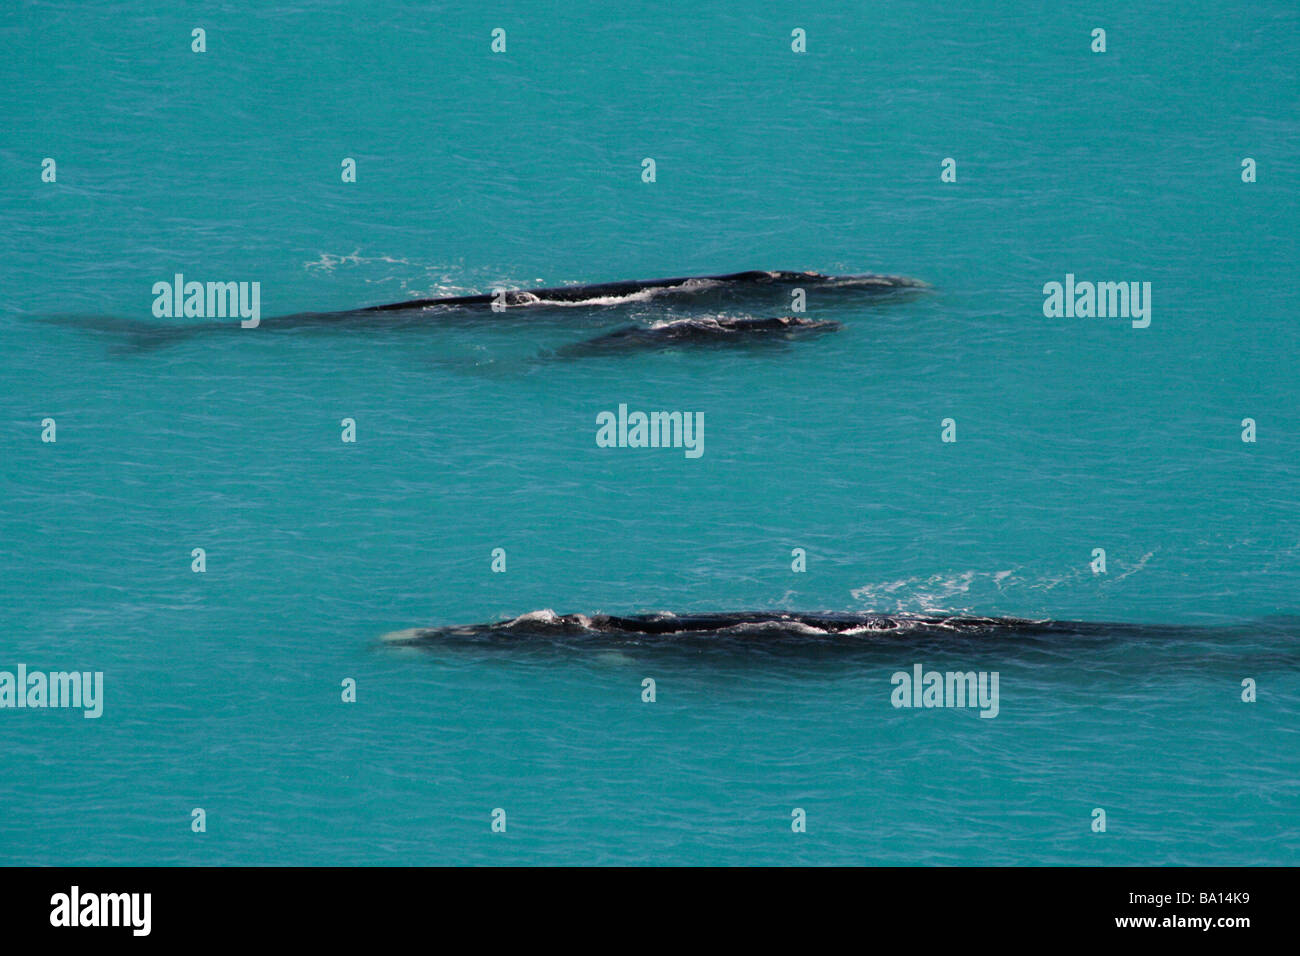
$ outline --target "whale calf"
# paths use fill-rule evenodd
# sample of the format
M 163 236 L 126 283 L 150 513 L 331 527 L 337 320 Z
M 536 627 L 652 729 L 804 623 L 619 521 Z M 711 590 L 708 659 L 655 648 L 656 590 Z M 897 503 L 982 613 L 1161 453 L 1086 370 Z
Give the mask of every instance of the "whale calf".
M 619 329 L 592 339 L 563 347 L 556 353 L 562 356 L 576 356 L 683 346 L 718 346 L 782 342 L 807 335 L 836 331 L 843 327 L 839 322 L 786 316 L 773 318 L 735 318 L 717 317 L 683 318 L 647 326 L 632 326 Z

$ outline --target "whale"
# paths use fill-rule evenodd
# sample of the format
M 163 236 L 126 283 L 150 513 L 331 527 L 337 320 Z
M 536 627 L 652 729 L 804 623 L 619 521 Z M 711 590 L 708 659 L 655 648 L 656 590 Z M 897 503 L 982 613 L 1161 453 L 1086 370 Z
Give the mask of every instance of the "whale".
M 906 636 L 964 637 L 1061 634 L 1108 635 L 1133 626 L 1096 622 L 1078 622 L 951 614 L 942 615 L 839 612 L 751 611 L 676 614 L 669 612 L 624 615 L 567 613 L 559 614 L 547 609 L 496 622 L 403 629 L 383 635 L 382 643 L 392 646 L 435 646 L 461 644 L 519 645 L 533 643 L 582 641 L 606 644 L 650 644 L 692 639 L 725 640 L 738 643 L 775 643 L 791 641 L 852 642 Z
M 843 275 L 827 275 L 816 272 L 750 270 L 736 273 L 608 282 L 528 289 L 501 289 L 491 293 L 416 299 L 357 309 L 362 314 L 395 311 L 487 307 L 502 311 L 517 308 L 573 307 L 613 307 L 643 301 L 667 299 L 702 302 L 747 300 L 757 297 L 789 296 L 798 287 L 810 294 L 825 292 L 875 295 L 930 288 L 927 283 L 910 277 L 872 273 Z
M 771 318 L 738 318 L 716 317 L 686 318 L 656 323 L 649 326 L 632 326 L 621 328 L 591 339 L 562 347 L 556 354 L 562 356 L 597 355 L 612 352 L 639 351 L 686 346 L 724 346 L 750 344 L 784 343 L 798 337 L 837 331 L 843 327 L 839 322 L 790 316 Z
M 697 309 L 716 309 L 762 302 L 791 306 L 794 289 L 804 289 L 809 303 L 835 303 L 863 296 L 876 301 L 931 290 L 928 282 L 904 276 L 872 273 L 837 275 L 808 272 L 751 270 L 736 273 L 594 283 L 418 299 L 332 311 L 312 311 L 260 317 L 257 328 L 242 328 L 238 318 L 206 318 L 185 322 L 157 322 L 100 314 L 56 314 L 43 317 L 43 321 L 105 335 L 127 345 L 126 351 L 143 352 L 164 348 L 204 334 L 255 334 L 260 330 L 337 329 L 342 330 L 380 330 L 430 326 L 453 321 L 499 321 L 506 313 L 558 317 L 575 308 L 608 312 L 637 310 L 650 303 Z M 629 335 L 623 342 L 628 345 L 636 336 Z
M 493 622 L 408 628 L 382 635 L 373 646 L 397 654 L 467 656 L 475 661 L 503 655 L 544 661 L 580 658 L 599 664 L 654 659 L 685 667 L 761 667 L 775 662 L 798 667 L 801 673 L 841 675 L 844 665 L 889 668 L 956 652 L 999 666 L 1034 667 L 1045 664 L 1051 672 L 1079 673 L 1070 662 L 1077 656 L 1108 661 L 1113 673 L 1126 669 L 1144 674 L 1157 659 L 1162 673 L 1182 672 L 1199 681 L 1211 672 L 1235 684 L 1244 665 L 1300 672 L 1300 616 L 1286 615 L 1255 619 L 1233 618 L 1214 624 L 1116 622 L 989 616 L 964 613 L 801 612 L 792 610 L 721 611 L 697 613 L 561 614 L 545 609 Z

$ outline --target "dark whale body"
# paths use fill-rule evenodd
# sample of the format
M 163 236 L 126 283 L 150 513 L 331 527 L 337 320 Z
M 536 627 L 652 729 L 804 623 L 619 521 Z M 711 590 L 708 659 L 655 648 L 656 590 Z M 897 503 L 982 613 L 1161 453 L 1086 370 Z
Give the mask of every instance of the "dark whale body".
M 785 342 L 797 336 L 836 331 L 843 327 L 838 322 L 788 316 L 773 318 L 752 318 L 738 319 L 721 317 L 685 318 L 653 326 L 634 326 L 622 328 L 593 339 L 567 346 L 559 350 L 560 355 L 568 356 L 698 345 L 704 346 Z
M 1028 668 L 1024 673 L 1088 674 L 1087 681 L 1096 681 L 1096 673 L 1080 671 L 1074 662 L 1081 656 L 1108 663 L 1112 675 L 1137 670 L 1136 679 L 1147 680 L 1154 659 L 1165 676 L 1178 670 L 1202 681 L 1209 672 L 1235 684 L 1244 665 L 1300 671 L 1300 617 L 1288 616 L 1252 621 L 1228 621 L 1218 625 L 1046 620 L 952 614 L 806 613 L 787 611 L 750 611 L 689 614 L 560 615 L 547 610 L 491 623 L 409 629 L 384 635 L 384 644 L 416 651 L 477 656 L 503 654 L 548 660 L 579 655 L 604 664 L 652 658 L 686 666 L 765 667 L 773 663 L 795 666 L 800 674 L 842 675 L 845 664 L 894 669 L 911 663 L 943 660 L 956 651 L 963 671 L 981 661 L 987 669 Z M 1261 648 L 1260 635 L 1270 635 L 1271 643 Z
M 927 289 L 926 283 L 908 277 L 876 274 L 829 276 L 814 272 L 772 271 L 754 270 L 727 274 L 624 281 L 520 290 L 505 290 L 495 293 L 418 299 L 364 308 L 356 311 L 366 313 L 436 308 L 491 307 L 494 302 L 507 308 L 588 305 L 617 305 L 640 294 L 656 298 L 663 296 L 708 301 L 715 299 L 739 299 L 782 293 L 788 296 L 792 289 L 851 291 L 869 293 L 884 293 L 905 289 Z
M 806 613 L 783 611 L 729 612 L 678 615 L 665 613 L 620 616 L 601 614 L 588 616 L 540 611 L 509 620 L 473 625 L 409 629 L 385 635 L 385 642 L 392 645 L 429 646 L 464 643 L 517 645 L 538 642 L 583 640 L 606 644 L 637 644 L 696 639 L 723 640 L 745 643 L 767 643 L 793 641 L 844 641 L 858 643 L 875 638 L 902 636 L 964 636 L 1074 634 L 1110 634 L 1125 625 L 952 615 L 891 615 L 872 613 Z

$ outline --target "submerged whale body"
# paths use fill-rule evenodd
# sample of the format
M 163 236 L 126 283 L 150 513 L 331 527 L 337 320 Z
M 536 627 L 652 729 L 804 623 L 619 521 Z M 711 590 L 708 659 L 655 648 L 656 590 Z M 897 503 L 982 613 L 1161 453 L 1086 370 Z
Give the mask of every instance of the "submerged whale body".
M 355 311 L 367 313 L 448 307 L 496 306 L 502 308 L 560 306 L 610 306 L 652 298 L 666 297 L 707 300 L 712 298 L 733 299 L 773 293 L 788 293 L 795 288 L 883 293 L 906 289 L 928 289 L 925 282 L 903 276 L 872 274 L 829 276 L 815 272 L 769 271 L 754 270 L 727 274 L 624 281 L 519 290 L 503 290 L 492 293 L 418 299 L 363 308 Z
M 583 638 L 609 643 L 637 643 L 699 638 L 730 638 L 754 641 L 859 639 L 872 636 L 943 634 L 981 635 L 1047 631 L 1064 628 L 1078 631 L 1107 625 L 954 615 L 889 615 L 870 613 L 803 613 L 783 611 L 731 612 L 680 615 L 664 613 L 623 616 L 608 615 L 556 614 L 548 610 L 535 612 L 509 620 L 473 625 L 407 629 L 383 636 L 389 645 L 422 646 L 463 643 L 515 643 Z
M 646 326 L 625 327 L 595 338 L 561 348 L 560 354 L 565 356 L 595 354 L 613 351 L 643 350 L 684 345 L 727 345 L 747 343 L 783 342 L 802 335 L 838 331 L 842 326 L 838 322 L 788 316 L 773 318 L 750 318 L 740 319 L 720 317 L 687 318 Z

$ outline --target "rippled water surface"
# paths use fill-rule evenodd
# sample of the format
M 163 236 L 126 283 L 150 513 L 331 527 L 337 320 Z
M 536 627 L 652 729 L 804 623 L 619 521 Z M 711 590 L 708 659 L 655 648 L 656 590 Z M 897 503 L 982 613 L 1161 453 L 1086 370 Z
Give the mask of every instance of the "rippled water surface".
M 0 426 L 0 669 L 103 671 L 105 713 L 0 709 L 0 861 L 11 863 L 1297 864 L 1300 853 L 1300 563 L 1297 239 L 1299 13 L 1287 2 L 1061 8 L 1030 3 L 750 5 L 742 9 L 336 2 L 306 6 L 13 3 L 0 14 Z M 920 295 L 808 299 L 806 315 L 843 328 L 783 342 L 570 354 L 567 347 L 632 324 L 792 314 L 787 296 L 709 306 L 657 298 L 577 308 L 278 327 L 272 317 L 440 295 L 752 269 L 898 273 L 932 285 Z M 525 613 L 779 610 L 968 614 L 1117 625 L 1036 635 L 864 637 L 859 645 L 657 641 L 386 646 L 392 630 L 506 620 Z M 264 327 L 148 336 L 154 282 L 187 279 L 260 282 Z M 597 447 L 597 414 L 619 408 L 703 413 L 704 451 Z M 1151 282 L 1151 322 L 1043 316 L 1044 283 L 1079 280 Z M 893 707 L 893 674 L 922 670 L 998 672 L 999 710 Z M 1088 51 L 1095 26 L 1107 28 L 1107 53 Z M 490 52 L 492 28 L 507 30 L 507 52 Z M 207 53 L 190 52 L 194 27 L 206 28 Z

